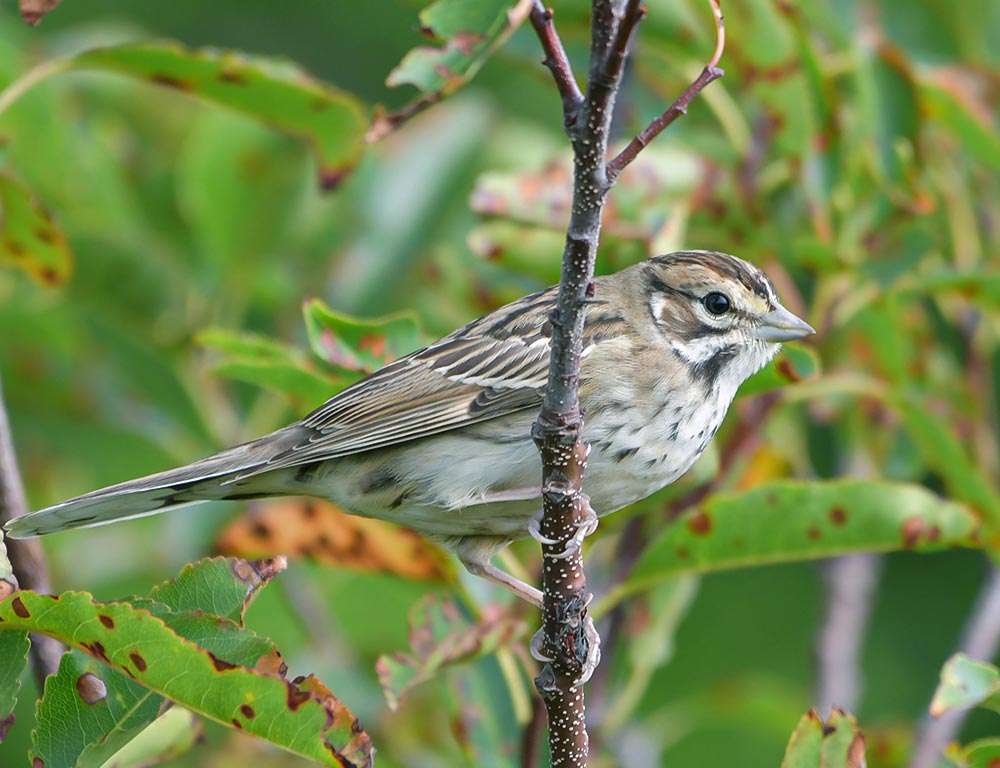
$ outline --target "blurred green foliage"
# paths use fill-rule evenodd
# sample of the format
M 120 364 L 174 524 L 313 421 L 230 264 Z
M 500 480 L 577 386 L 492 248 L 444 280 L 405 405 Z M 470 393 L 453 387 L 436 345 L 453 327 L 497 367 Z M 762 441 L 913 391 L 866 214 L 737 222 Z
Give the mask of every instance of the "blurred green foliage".
M 466 87 L 361 154 L 356 168 L 332 194 L 320 191 L 309 147 L 249 117 L 137 79 L 77 71 L 45 79 L 0 113 L 0 167 L 5 211 L 10 189 L 26 189 L 50 215 L 73 255 L 72 275 L 57 288 L 12 269 L 0 270 L 0 371 L 30 499 L 35 508 L 126 478 L 180 464 L 282 425 L 375 361 L 356 359 L 354 372 L 323 355 L 316 324 L 410 312 L 430 338 L 556 279 L 568 201 L 568 155 L 559 106 L 531 30 L 523 27 L 491 57 Z M 621 561 L 654 555 L 640 545 L 662 538 L 664 527 L 705 482 L 713 484 L 706 508 L 774 479 L 856 478 L 920 485 L 949 499 L 933 514 L 960 507 L 981 516 L 978 543 L 995 550 L 1000 526 L 998 429 L 1000 300 L 1000 5 L 972 0 L 782 2 L 747 0 L 726 4 L 726 73 L 622 178 L 611 199 L 599 269 L 607 271 L 678 246 L 733 252 L 766 268 L 787 305 L 815 325 L 818 363 L 793 352 L 794 384 L 738 402 L 711 452 L 683 481 L 641 505 L 605 520 L 588 556 L 590 581 L 600 597 L 622 580 Z M 590 693 L 596 764 L 775 767 L 800 716 L 815 699 L 812 651 L 824 600 L 815 564 L 782 564 L 665 581 L 620 603 L 618 638 L 606 650 L 602 680 Z M 255 601 L 246 624 L 279 646 L 294 675 L 315 672 L 359 716 L 379 750 L 379 765 L 515 765 L 530 683 L 516 651 L 440 671 L 389 712 L 374 669 L 378 655 L 407 653 L 410 609 L 438 586 L 296 562 Z M 399 109 L 419 94 L 382 83 L 419 37 L 416 1 L 327 2 L 66 1 L 37 30 L 23 27 L 10 3 L 0 9 L 0 88 L 51 62 L 104 45 L 172 38 L 184 43 L 287 58 L 366 105 Z M 863 653 L 864 694 L 854 713 L 869 742 L 869 766 L 905 766 L 907 749 L 982 578 L 984 556 L 972 549 L 934 554 L 899 553 L 887 556 Z M 238 505 L 208 504 L 169 515 L 45 540 L 55 587 L 86 589 L 103 600 L 139 593 L 204 554 Z M 617 114 L 623 141 L 674 98 L 699 71 L 715 42 L 709 10 L 698 0 L 651 0 Z M 206 742 L 175 765 L 289 765 L 293 757 L 209 723 Z M 586 3 L 554 2 L 560 33 L 581 75 L 588 41 Z M 28 752 L 34 690 L 26 677 L 12 729 L 0 750 L 5 763 Z M 488 621 L 472 607 L 507 597 L 472 582 L 462 622 Z M 973 717 L 962 740 L 997 734 L 995 721 Z M 515 548 L 526 568 L 534 567 L 535 546 Z M 754 508 L 740 510 L 752 530 Z

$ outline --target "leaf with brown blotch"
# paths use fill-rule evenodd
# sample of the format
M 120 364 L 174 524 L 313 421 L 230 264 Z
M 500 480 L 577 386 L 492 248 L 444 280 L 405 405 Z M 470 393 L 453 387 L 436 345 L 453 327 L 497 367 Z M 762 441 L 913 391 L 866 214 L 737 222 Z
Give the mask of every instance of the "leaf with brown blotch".
M 65 281 L 71 269 L 72 259 L 65 235 L 54 223 L 51 216 L 35 197 L 31 190 L 7 175 L 0 173 L 0 265 L 9 265 L 23 270 L 44 285 L 55 286 Z
M 449 583 L 455 578 L 452 560 L 438 547 L 412 531 L 383 521 L 346 514 L 332 503 L 306 498 L 296 498 L 259 504 L 225 528 L 216 540 L 217 551 L 224 554 L 254 557 L 283 553 L 290 557 L 305 557 L 325 565 L 366 572 L 389 573 L 408 579 Z
M 376 664 L 376 670 L 390 709 L 396 710 L 403 696 L 411 689 L 435 676 L 445 667 L 489 655 L 523 636 L 527 629 L 524 621 L 499 612 L 491 612 L 475 624 L 464 618 L 453 601 L 430 595 L 415 604 L 409 615 L 411 655 L 400 653 L 380 656 Z
M 835 707 L 825 723 L 813 709 L 802 717 L 790 739 L 781 768 L 865 768 L 865 738 L 859 729 L 855 717 Z
M 209 614 L 172 614 L 162 605 L 163 617 L 125 602 L 96 602 L 90 594 L 71 592 L 52 597 L 22 590 L 0 604 L 0 631 L 34 631 L 57 638 L 105 665 L 83 670 L 108 686 L 106 675 L 117 674 L 217 722 L 259 736 L 291 752 L 330 766 L 371 767 L 371 742 L 346 707 L 312 679 L 291 681 L 236 660 L 235 664 L 204 646 L 211 640 L 217 651 L 245 632 L 240 626 Z M 78 701 L 102 700 L 101 685 L 89 679 L 74 687 Z M 204 630 L 210 622 L 226 622 L 226 636 L 207 634 Z M 248 632 L 239 644 L 251 646 L 267 655 L 265 646 Z M 192 630 L 202 635 L 197 643 L 179 633 Z M 176 622 L 185 629 L 176 631 L 170 624 Z M 61 744 L 53 741 L 52 748 L 58 753 Z M 48 764 L 63 764 L 49 759 Z
M 493 52 L 503 44 L 530 13 L 533 0 L 480 0 L 476 3 L 465 0 L 437 0 L 420 13 L 421 30 L 432 39 L 443 43 L 439 46 L 421 46 L 411 49 L 385 80 L 388 86 L 413 85 L 423 93 L 407 106 L 393 112 L 378 110 L 366 137 L 369 142 L 376 141 L 392 131 L 412 116 L 447 96 L 469 81 Z

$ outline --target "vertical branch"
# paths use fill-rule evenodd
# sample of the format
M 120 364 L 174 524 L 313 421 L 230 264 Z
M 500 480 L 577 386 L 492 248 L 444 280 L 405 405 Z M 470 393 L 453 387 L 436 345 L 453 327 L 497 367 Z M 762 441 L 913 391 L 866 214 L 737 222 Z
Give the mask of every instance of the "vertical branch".
M 714 66 L 723 45 L 720 41 L 712 64 L 669 110 L 678 113 L 643 133 L 650 135 L 609 169 L 607 151 L 614 106 L 633 32 L 646 13 L 639 0 L 592 0 L 591 43 L 586 91 L 581 100 L 566 56 L 552 23 L 552 14 L 536 3 L 531 15 L 563 103 L 564 123 L 572 144 L 574 163 L 573 203 L 566 237 L 557 303 L 551 314 L 552 329 L 550 366 L 544 402 L 532 433 L 542 458 L 542 494 L 544 510 L 539 532 L 543 550 L 543 594 L 541 655 L 546 661 L 535 683 L 547 711 L 552 766 L 585 767 L 589 749 L 583 687 L 599 661 L 599 638 L 587 613 L 589 599 L 581 554 L 582 537 L 592 530 L 595 514 L 582 490 L 589 447 L 581 441 L 583 424 L 578 392 L 585 309 L 594 292 L 593 273 L 606 196 L 620 170 L 639 154 L 644 145 L 680 115 L 701 89 L 722 74 Z M 716 15 L 721 30 L 721 11 Z M 710 0 L 715 10 L 719 0 Z
M 27 512 L 26 500 L 14 450 L 13 441 L 0 386 L 0 527 L 8 521 Z M 37 540 L 5 540 L 9 560 L 20 587 L 43 593 L 51 592 L 47 570 L 41 546 Z M 64 649 L 56 640 L 43 635 L 32 635 L 30 655 L 33 670 L 39 691 L 43 688 L 45 677 L 56 672 Z

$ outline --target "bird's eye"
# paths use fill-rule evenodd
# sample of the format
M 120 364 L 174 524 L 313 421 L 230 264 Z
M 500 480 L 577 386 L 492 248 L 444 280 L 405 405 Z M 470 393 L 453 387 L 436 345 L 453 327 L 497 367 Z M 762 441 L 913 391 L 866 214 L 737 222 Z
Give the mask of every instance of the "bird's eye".
M 725 294 L 718 292 L 710 292 L 703 297 L 703 303 L 707 310 L 712 314 L 718 316 L 725 314 L 731 309 L 731 304 L 730 300 Z

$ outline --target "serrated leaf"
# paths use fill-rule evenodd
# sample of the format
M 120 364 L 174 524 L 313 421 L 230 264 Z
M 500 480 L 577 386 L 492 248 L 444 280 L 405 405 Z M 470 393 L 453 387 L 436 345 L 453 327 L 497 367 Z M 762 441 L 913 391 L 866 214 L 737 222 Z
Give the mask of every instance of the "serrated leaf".
M 177 90 L 243 113 L 307 142 L 317 159 L 319 180 L 324 188 L 333 188 L 345 178 L 359 161 L 364 145 L 364 135 L 368 122 L 365 108 L 354 96 L 313 79 L 294 64 L 230 51 L 188 49 L 176 43 L 154 42 L 93 49 L 79 54 L 67 63 L 71 69 L 95 69 L 124 75 Z
M 898 550 L 933 551 L 955 546 L 971 546 L 979 521 L 964 504 L 942 499 L 920 486 L 876 481 L 828 481 L 798 482 L 786 481 L 765 485 L 740 493 L 714 496 L 669 527 L 645 549 L 628 579 L 601 603 L 602 607 L 617 597 L 681 573 L 700 573 L 773 563 L 825 558 L 853 552 L 880 552 Z
M 961 652 L 952 656 L 945 664 L 941 671 L 940 682 L 930 703 L 930 715 L 938 717 L 950 711 L 980 706 L 1000 712 L 1000 670 L 990 663 L 974 660 Z
M 791 737 L 782 764 L 782 768 L 865 768 L 865 740 L 853 716 L 835 707 L 825 724 L 813 709 L 803 716 Z
M 820 373 L 820 362 L 816 351 L 810 347 L 785 344 L 775 359 L 745 382 L 739 390 L 739 396 L 745 396 L 759 394 L 777 389 L 790 384 L 814 378 Z
M 454 578 L 453 560 L 438 547 L 413 531 L 383 521 L 347 514 L 331 503 L 313 499 L 297 498 L 262 503 L 229 524 L 218 536 L 215 546 L 219 552 L 244 557 L 260 557 L 282 552 L 292 557 L 307 557 L 325 565 L 366 572 L 389 573 L 409 579 L 450 583 Z
M 162 620 L 127 603 L 99 603 L 86 593 L 71 592 L 55 597 L 22 591 L 0 603 L 0 624 L 4 630 L 29 630 L 53 636 L 107 664 L 111 669 L 123 671 L 144 686 L 208 718 L 265 739 L 289 751 L 331 766 L 371 766 L 371 741 L 345 706 L 312 678 L 292 683 L 273 673 L 261 672 L 228 662 L 175 633 Z
M 71 270 L 72 259 L 65 235 L 54 223 L 51 216 L 37 200 L 29 189 L 6 174 L 0 174 L 0 266 L 12 266 L 23 270 L 43 284 L 53 286 L 65 281 Z
M 379 369 L 389 362 L 418 349 L 422 344 L 418 325 L 413 315 L 403 314 L 377 319 L 360 319 L 334 312 L 317 298 L 305 302 L 303 308 L 310 344 L 315 354 L 328 363 L 338 368 L 367 374 Z
M 4 741 L 15 721 L 13 712 L 20 689 L 21 679 L 27 668 L 30 645 L 27 632 L 11 631 L 13 632 L 0 632 L 0 744 Z
M 463 618 L 454 602 L 430 595 L 413 606 L 409 617 L 411 654 L 381 655 L 376 664 L 376 670 L 389 707 L 396 711 L 403 696 L 414 687 L 430 679 L 447 666 L 468 661 L 492 653 L 500 647 L 523 635 L 526 629 L 523 621 L 500 614 L 473 623 Z
M 174 611 L 200 611 L 241 622 L 246 609 L 260 590 L 287 566 L 284 558 L 254 561 L 241 559 L 216 557 L 185 566 L 178 577 L 167 581 L 153 588 L 150 598 Z
M 30 643 L 27 632 L 0 633 L 0 744 L 14 723 L 14 708 L 20 688 L 20 682 L 28 663 L 27 655 L 30 648 Z M 7 554 L 2 529 L 0 529 L 0 599 L 7 597 L 16 591 L 18 587 Z
M 369 140 L 380 138 L 409 116 L 452 93 L 471 79 L 493 52 L 503 44 L 530 13 L 533 0 L 437 0 L 419 13 L 422 30 L 427 36 L 442 42 L 441 46 L 421 46 L 410 50 L 387 77 L 386 84 L 390 86 L 409 84 L 418 88 L 424 95 L 397 112 L 377 114 L 369 134 Z

